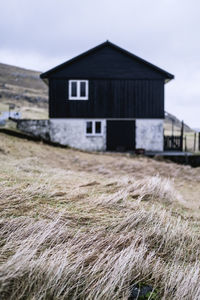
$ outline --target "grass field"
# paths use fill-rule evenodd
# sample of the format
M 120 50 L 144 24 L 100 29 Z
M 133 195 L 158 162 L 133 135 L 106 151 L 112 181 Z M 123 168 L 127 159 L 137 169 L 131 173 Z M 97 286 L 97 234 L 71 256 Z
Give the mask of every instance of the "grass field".
M 1 218 L 0 287 L 1 299 L 128 299 L 131 287 L 136 284 L 153 286 L 153 290 L 148 299 L 200 299 L 200 265 L 199 260 L 200 238 L 199 234 L 200 224 L 200 169 L 175 164 L 122 154 L 87 153 L 71 149 L 58 148 L 43 144 L 19 139 L 0 134 L 0 190 Z

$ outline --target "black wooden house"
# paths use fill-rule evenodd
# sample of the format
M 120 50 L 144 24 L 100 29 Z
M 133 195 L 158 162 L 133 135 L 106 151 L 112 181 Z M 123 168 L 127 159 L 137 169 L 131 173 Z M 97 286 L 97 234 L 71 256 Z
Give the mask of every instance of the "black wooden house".
M 140 148 L 151 151 L 163 151 L 163 145 L 164 93 L 164 84 L 174 78 L 173 75 L 119 47 L 108 41 L 107 41 L 94 48 L 42 74 L 41 77 L 49 86 L 49 115 L 52 131 L 51 129 L 52 140 L 59 143 L 77 148 L 88 150 L 116 150 L 120 151 L 129 150 Z

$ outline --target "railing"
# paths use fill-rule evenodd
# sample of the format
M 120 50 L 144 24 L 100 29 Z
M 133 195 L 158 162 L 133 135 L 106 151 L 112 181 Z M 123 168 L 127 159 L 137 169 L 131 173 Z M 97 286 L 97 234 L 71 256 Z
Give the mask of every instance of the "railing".
M 167 151 L 182 151 L 183 149 L 183 137 L 181 136 L 164 136 L 164 150 Z

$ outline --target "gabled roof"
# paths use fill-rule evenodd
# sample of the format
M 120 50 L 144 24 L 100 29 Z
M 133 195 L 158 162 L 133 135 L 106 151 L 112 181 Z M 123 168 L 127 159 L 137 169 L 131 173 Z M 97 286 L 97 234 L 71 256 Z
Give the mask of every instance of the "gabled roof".
M 128 56 L 133 59 L 138 61 L 138 62 L 142 63 L 158 72 L 162 74 L 165 79 L 168 79 L 165 81 L 168 81 L 172 79 L 174 79 L 174 75 L 173 75 L 158 67 L 135 55 L 128 51 L 114 44 L 107 40 L 99 45 L 65 62 L 51 69 L 46 72 L 43 73 L 39 76 L 43 79 L 50 77 L 48 76 L 50 75 L 64 67 L 66 67 L 74 62 L 76 62 L 85 57 L 98 50 L 107 46 L 109 46 Z

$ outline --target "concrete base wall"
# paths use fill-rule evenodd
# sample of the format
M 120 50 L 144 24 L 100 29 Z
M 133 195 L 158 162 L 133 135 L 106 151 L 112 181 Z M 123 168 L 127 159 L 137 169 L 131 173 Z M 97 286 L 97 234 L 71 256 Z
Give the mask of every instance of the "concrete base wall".
M 86 123 L 87 119 L 51 119 L 49 120 L 19 120 L 18 123 L 17 128 L 22 131 L 45 140 L 55 143 L 68 146 L 79 149 L 91 151 L 106 151 L 106 119 L 101 119 L 102 123 L 102 136 L 87 136 L 85 133 L 86 127 Z M 148 151 L 163 151 L 163 120 L 159 119 L 137 119 L 136 122 L 135 142 L 136 148 L 142 148 Z
M 86 136 L 85 131 L 86 133 L 86 119 L 50 119 L 50 133 L 51 141 L 57 143 L 84 150 L 93 151 L 106 151 L 106 120 L 101 119 L 102 123 L 102 136 Z
M 136 148 L 142 148 L 146 150 L 147 151 L 163 151 L 163 120 L 161 119 L 137 119 L 136 122 Z

